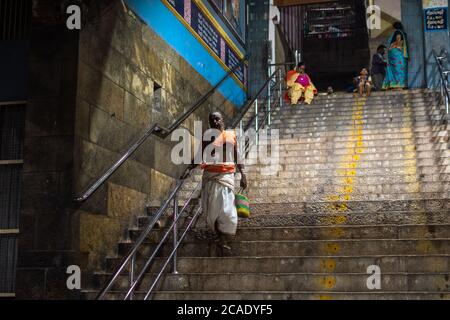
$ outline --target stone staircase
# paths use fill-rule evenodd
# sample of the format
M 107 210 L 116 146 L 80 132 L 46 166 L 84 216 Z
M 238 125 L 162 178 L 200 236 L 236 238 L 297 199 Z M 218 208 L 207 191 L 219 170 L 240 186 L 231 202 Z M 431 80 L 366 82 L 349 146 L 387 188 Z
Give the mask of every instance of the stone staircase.
M 154 299 L 444 299 L 450 299 L 450 169 L 449 126 L 442 123 L 444 112 L 439 108 L 435 94 L 425 89 L 377 93 L 367 99 L 345 94 L 318 97 L 312 106 L 285 107 L 274 112 L 272 129 L 278 129 L 280 134 L 279 154 L 280 160 L 274 176 L 264 175 L 265 166 L 259 163 L 248 166 L 249 194 L 252 204 L 252 218 L 241 222 L 229 256 L 217 256 L 214 243 L 204 239 L 205 219 L 201 217 L 194 232 L 189 234 L 179 252 L 178 274 L 169 274 L 162 280 Z M 137 227 L 129 232 L 129 239 L 119 244 L 117 257 L 108 259 L 104 270 L 93 275 L 85 297 L 92 298 L 95 292 L 106 280 L 149 220 L 149 216 L 140 218 Z M 154 230 L 136 259 L 141 261 L 151 253 L 164 230 Z M 369 266 L 378 266 L 381 272 L 381 289 L 370 289 L 367 283 Z M 163 262 L 158 258 L 134 296 L 139 300 Z M 129 280 L 125 273 L 106 298 L 119 299 Z M 202 179 L 198 171 L 185 186 L 183 197 Z M 171 248 L 170 240 L 159 256 L 167 255 Z M 252 151 L 248 158 L 257 157 Z

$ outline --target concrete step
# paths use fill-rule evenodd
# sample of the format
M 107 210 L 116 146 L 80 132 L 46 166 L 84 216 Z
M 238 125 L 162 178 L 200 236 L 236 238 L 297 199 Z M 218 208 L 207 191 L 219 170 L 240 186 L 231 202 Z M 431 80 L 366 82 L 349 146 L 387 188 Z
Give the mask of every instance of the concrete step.
M 375 181 L 369 182 L 351 178 L 345 178 L 341 179 L 324 179 L 310 183 L 300 180 L 293 180 L 287 181 L 283 180 L 275 181 L 266 180 L 262 181 L 254 180 L 249 181 L 248 193 L 251 194 L 259 195 L 259 189 L 264 190 L 270 196 L 276 196 L 287 189 L 291 189 L 291 192 L 283 193 L 285 195 L 295 195 L 303 193 L 340 194 L 348 194 L 353 195 L 361 193 L 385 194 L 392 193 L 407 193 L 420 191 L 427 192 L 445 192 L 450 190 L 450 181 L 428 182 L 409 182 L 405 183 L 391 182 L 383 183 Z M 345 188 L 352 188 L 350 191 Z
M 334 176 L 314 178 L 287 177 L 287 175 L 281 178 L 267 177 L 255 177 L 251 175 L 248 175 L 248 191 L 260 188 L 268 188 L 274 186 L 285 188 L 299 188 L 309 186 L 319 188 L 325 184 L 342 187 L 350 185 L 354 186 L 356 188 L 362 188 L 366 186 L 374 187 L 379 185 L 384 186 L 399 184 L 405 188 L 409 188 L 416 187 L 418 183 L 423 184 L 423 188 L 428 188 L 430 187 L 439 188 L 441 183 L 442 187 L 450 183 L 450 174 L 445 175 L 447 176 L 441 175 L 438 177 L 428 176 L 424 178 L 410 175 L 398 176 L 393 175 L 362 177 Z M 185 185 L 189 186 L 190 184 Z
M 449 131 L 438 129 L 435 131 L 431 131 L 427 129 L 423 130 L 414 131 L 409 128 L 404 128 L 390 129 L 386 128 L 385 130 L 377 129 L 379 130 L 363 130 L 362 135 L 352 135 L 350 131 L 331 131 L 315 132 L 295 133 L 283 135 L 279 133 L 279 144 L 290 144 L 295 140 L 302 140 L 305 142 L 313 141 L 314 138 L 323 138 L 323 141 L 327 142 L 332 141 L 339 142 L 362 141 L 380 140 L 389 139 L 425 139 L 448 138 L 450 134 Z M 267 140 L 263 135 L 260 141 L 264 144 Z M 273 138 L 269 138 L 269 144 L 272 143 Z
M 363 120 L 357 120 L 348 119 L 340 121 L 331 120 L 325 121 L 316 121 L 306 122 L 304 121 L 296 123 L 280 123 L 278 124 L 272 123 L 270 127 L 272 131 L 276 129 L 281 133 L 288 133 L 312 131 L 321 131 L 326 128 L 331 131 L 338 130 L 344 131 L 352 128 L 368 130 L 384 128 L 434 128 L 441 125 L 442 123 L 438 121 L 417 121 L 413 122 L 412 120 L 398 121 L 390 121 L 388 120 L 383 122 L 379 121 Z
M 352 178 L 367 182 L 378 181 L 382 184 L 395 182 L 404 183 L 409 183 L 418 181 L 425 182 L 431 182 L 448 181 L 450 176 L 450 168 L 445 172 L 446 167 L 442 167 L 443 174 L 440 170 L 433 167 L 423 167 L 412 170 L 407 170 L 403 167 L 374 169 L 350 172 L 349 170 L 325 170 L 303 171 L 287 171 L 279 172 L 273 175 L 262 175 L 255 169 L 249 170 L 254 167 L 248 167 L 247 174 L 248 181 L 263 181 L 268 180 L 279 181 L 288 181 L 301 179 L 307 183 L 318 183 L 324 179 L 333 179 Z M 192 190 L 202 179 L 202 174 L 191 176 L 190 182 L 185 182 L 185 190 Z M 239 183 L 240 175 L 237 173 L 235 183 Z M 435 168 L 437 173 L 433 173 L 429 168 Z
M 337 105 L 331 106 L 329 105 L 317 106 L 309 108 L 292 108 L 278 109 L 271 112 L 272 118 L 275 120 L 288 120 L 290 119 L 310 121 L 314 118 L 319 118 L 327 117 L 327 119 L 334 119 L 334 117 L 346 117 L 350 119 L 355 116 L 365 117 L 379 119 L 383 117 L 389 121 L 391 117 L 394 119 L 400 119 L 404 117 L 408 117 L 412 119 L 419 117 L 423 117 L 426 119 L 430 119 L 435 117 L 439 120 L 439 116 L 445 115 L 445 110 L 435 105 L 425 102 L 413 105 L 404 104 L 392 105 L 381 105 L 377 107 L 366 106 L 358 107 L 353 104 L 347 105 Z M 265 110 L 261 111 L 261 115 L 266 114 Z
M 437 95 L 432 94 L 415 93 L 411 94 L 403 95 L 379 96 L 374 95 L 367 98 L 363 97 L 363 98 L 356 96 L 352 94 L 343 96 L 316 96 L 313 106 L 317 104 L 336 103 L 342 103 L 342 104 L 354 102 L 377 103 L 383 103 L 383 102 L 387 104 L 402 101 L 406 101 L 427 100 L 437 100 Z M 301 104 L 300 106 L 306 106 Z M 290 105 L 286 105 L 290 107 Z
M 300 150 L 278 151 L 276 155 L 280 160 L 280 163 L 287 164 L 296 163 L 307 158 L 313 159 L 319 163 L 323 161 L 317 161 L 319 159 L 325 159 L 329 157 L 334 160 L 340 157 L 359 155 L 363 160 L 390 160 L 421 159 L 441 157 L 446 158 L 450 158 L 450 149 L 446 150 L 426 150 L 422 151 L 414 150 L 405 151 L 404 146 L 367 147 L 366 147 L 363 142 L 361 143 L 349 143 L 347 148 L 326 149 L 312 150 Z M 254 152 L 250 152 L 246 158 L 250 160 L 256 160 L 266 154 L 262 151 L 258 153 Z M 268 155 L 271 155 L 272 153 L 268 151 Z
M 307 156 L 294 156 L 279 154 L 268 154 L 262 153 L 256 158 L 247 158 L 243 161 L 247 172 L 263 173 L 268 176 L 267 170 L 269 167 L 272 171 L 271 176 L 284 172 L 303 170 L 311 171 L 318 170 L 334 170 L 335 174 L 340 169 L 356 169 L 354 170 L 385 168 L 386 172 L 390 172 L 397 171 L 402 168 L 405 170 L 402 174 L 411 172 L 413 166 L 418 172 L 422 168 L 439 167 L 439 171 L 433 170 L 427 171 L 431 173 L 447 173 L 446 168 L 449 164 L 448 152 L 433 151 L 429 151 L 405 153 L 372 153 L 364 154 L 360 148 L 355 148 L 356 151 L 361 150 L 358 152 L 346 154 L 325 154 L 321 156 L 305 155 Z M 413 154 L 419 155 L 413 158 Z
M 278 143 L 281 151 L 284 147 L 289 148 L 297 146 L 316 144 L 321 144 L 325 145 L 331 143 L 338 145 L 343 144 L 347 145 L 350 142 L 359 142 L 363 141 L 366 145 L 370 146 L 372 143 L 378 145 L 384 141 L 388 144 L 397 145 L 414 143 L 417 145 L 432 145 L 440 143 L 449 143 L 450 139 L 450 135 L 441 133 L 440 135 L 433 136 L 432 134 L 428 134 L 428 136 L 418 137 L 411 132 L 401 132 L 403 133 L 389 134 L 385 137 L 372 135 L 369 140 L 367 135 L 363 135 L 362 138 L 358 138 L 345 136 L 328 137 L 324 136 L 311 137 L 283 138 L 279 139 Z M 270 146 L 272 142 L 270 137 L 261 136 L 259 140 L 259 146 Z
M 401 226 L 387 225 L 377 225 L 373 226 L 367 225 L 365 226 L 319 226 L 297 227 L 278 227 L 256 228 L 242 227 L 238 231 L 234 241 L 258 241 L 308 240 L 325 240 L 348 239 L 413 239 L 422 238 L 426 239 L 441 238 L 450 238 L 450 225 L 405 225 Z M 187 242 L 201 242 L 205 239 L 213 239 L 212 234 L 206 229 L 196 229 L 189 232 L 186 238 Z M 168 229 L 152 231 L 146 239 L 150 242 L 158 243 Z M 133 229 L 129 231 L 131 241 L 136 241 L 138 237 L 142 234 L 143 229 Z M 183 233 L 186 229 L 179 229 L 179 234 Z
M 398 200 L 402 201 L 428 199 L 446 200 L 450 198 L 450 190 L 446 181 L 440 182 L 418 182 L 398 184 L 388 184 L 368 185 L 359 183 L 356 178 L 351 186 L 340 183 L 334 183 L 333 180 L 325 180 L 322 184 L 309 186 L 304 183 L 300 182 L 291 183 L 286 181 L 282 187 L 274 186 L 269 186 L 265 187 L 250 181 L 251 185 L 247 192 L 249 197 L 253 203 L 279 203 L 283 202 L 290 203 L 325 201 L 331 197 L 341 197 L 341 200 L 347 200 L 363 202 L 384 201 L 393 201 Z M 179 191 L 179 197 L 180 201 L 185 201 L 191 194 L 191 190 Z
M 408 138 L 412 137 L 423 138 L 444 137 L 448 137 L 449 133 L 448 129 L 427 127 L 411 128 L 396 128 L 382 127 L 374 129 L 370 129 L 364 128 L 360 129 L 356 127 L 352 128 L 343 128 L 345 129 L 338 128 L 335 130 L 327 130 L 323 128 L 319 130 L 305 130 L 301 129 L 297 130 L 281 130 L 277 133 L 280 140 L 283 139 L 304 138 L 327 137 L 337 139 L 343 139 L 337 141 L 359 141 L 374 140 L 394 138 Z M 271 135 L 269 139 L 273 139 Z M 263 139 L 267 139 L 264 136 Z
M 413 102 L 419 100 L 423 100 L 438 101 L 438 95 L 428 94 L 419 94 L 402 95 L 394 96 L 372 96 L 368 98 L 363 97 L 363 98 L 352 95 L 342 96 L 316 96 L 313 102 L 314 102 L 310 107 L 318 104 L 335 103 L 342 104 L 355 102 L 366 103 L 383 103 L 387 104 L 405 101 Z M 296 105 L 299 106 L 305 106 L 307 105 L 301 104 Z M 285 105 L 288 107 L 293 107 L 290 105 Z
M 417 126 L 422 124 L 429 125 L 443 125 L 443 115 L 428 116 L 418 115 L 411 116 L 400 113 L 396 114 L 388 113 L 390 114 L 370 115 L 364 114 L 356 116 L 352 114 L 346 115 L 325 115 L 313 116 L 311 117 L 307 115 L 297 117 L 293 116 L 279 117 L 272 116 L 270 128 L 279 128 L 288 127 L 294 128 L 320 126 L 345 126 L 354 123 L 362 124 L 379 125 L 391 124 L 402 127 L 413 126 Z
M 353 274 L 299 274 L 253 274 L 245 273 L 239 274 L 229 273 L 180 274 L 174 275 L 168 273 L 159 285 L 159 290 L 168 291 L 225 291 L 229 290 L 236 291 L 294 291 L 319 292 L 323 291 L 338 292 L 370 292 L 367 286 L 368 274 L 362 269 L 361 273 Z M 408 291 L 437 292 L 448 292 L 450 284 L 449 273 L 409 274 L 395 274 L 383 273 L 381 279 L 381 288 L 386 292 Z M 129 275 L 124 275 L 119 277 L 112 290 L 125 290 L 129 284 Z M 153 277 L 146 277 L 137 289 L 148 289 L 153 281 Z M 109 278 L 110 274 L 95 274 L 99 285 L 103 283 Z
M 254 204 L 258 203 L 263 204 L 267 203 L 272 204 L 286 203 L 323 201 L 329 197 L 334 196 L 341 196 L 342 200 L 347 194 L 337 192 L 330 194 L 321 193 L 317 194 L 312 193 L 304 194 L 299 193 L 295 195 L 289 194 L 285 194 L 287 193 L 286 189 L 277 189 L 276 192 L 271 192 L 270 194 L 264 190 L 252 192 L 249 193 L 249 197 Z M 350 194 L 349 198 L 353 201 L 367 202 L 384 201 L 394 201 L 399 200 L 406 201 L 423 199 L 425 197 L 442 200 L 443 201 L 450 198 L 450 192 L 447 191 L 443 192 L 423 192 L 395 193 L 390 194 L 380 193 L 369 193 L 361 191 Z
M 342 134 L 346 134 L 348 136 L 356 135 L 357 130 L 363 130 L 361 134 L 365 132 L 368 133 L 376 132 L 378 130 L 388 130 L 400 132 L 410 132 L 414 133 L 429 132 L 444 132 L 450 128 L 447 126 L 435 126 L 426 123 L 418 124 L 417 126 L 396 124 L 397 123 L 375 124 L 367 124 L 361 123 L 361 125 L 352 123 L 350 120 L 347 125 L 331 125 L 313 126 L 309 127 L 305 125 L 300 125 L 296 128 L 286 128 L 283 124 L 282 127 L 273 126 L 272 130 L 278 129 L 279 135 L 282 137 L 288 135 L 295 134 L 329 132 L 337 131 Z
M 316 99 L 332 100 L 333 99 L 359 99 L 374 100 L 379 99 L 383 100 L 388 99 L 403 98 L 420 96 L 418 97 L 435 97 L 439 95 L 433 91 L 425 92 L 416 91 L 406 90 L 408 91 L 392 93 L 393 92 L 387 92 L 384 95 L 385 92 L 373 92 L 371 96 L 367 98 L 368 97 L 359 97 L 359 95 L 354 93 L 338 93 L 331 95 L 320 93 L 316 96 Z
M 444 124 L 443 120 L 445 113 L 434 113 L 430 114 L 418 111 L 414 114 L 410 114 L 405 112 L 388 112 L 373 114 L 375 113 L 365 113 L 365 112 L 357 114 L 353 113 L 346 113 L 338 112 L 326 111 L 315 114 L 295 114 L 282 116 L 276 115 L 271 115 L 271 127 L 279 128 L 285 126 L 297 125 L 297 127 L 307 127 L 316 126 L 322 123 L 321 126 L 330 125 L 341 126 L 358 121 L 360 121 L 364 124 L 395 124 L 404 126 L 408 126 L 411 124 L 421 123 L 437 125 Z
M 296 105 L 303 107 L 311 107 L 320 104 L 345 104 L 359 102 L 359 103 L 378 104 L 389 104 L 401 102 L 405 101 L 412 102 L 424 100 L 433 101 L 438 101 L 438 97 L 432 94 L 413 94 L 409 95 L 389 96 L 372 96 L 368 98 L 362 98 L 351 95 L 338 97 L 336 96 L 319 96 L 315 98 L 312 105 L 308 106 L 302 104 Z M 285 107 L 291 107 L 293 106 L 287 105 Z
M 270 165 L 274 172 L 287 171 L 292 171 L 319 168 L 326 169 L 351 169 L 360 170 L 377 168 L 404 167 L 405 171 L 413 168 L 429 166 L 439 166 L 444 167 L 448 166 L 450 162 L 448 157 L 442 157 L 408 158 L 399 154 L 394 157 L 387 157 L 382 154 L 367 155 L 363 154 L 358 157 L 350 155 L 345 156 L 309 157 L 298 157 L 276 158 L 272 159 L 273 162 L 266 165 L 264 163 L 254 164 L 257 161 L 246 161 L 245 164 L 250 168 L 250 166 L 267 170 L 267 166 Z
M 314 165 L 303 165 L 302 168 L 287 168 L 277 167 L 278 172 L 272 175 L 266 175 L 268 179 L 278 177 L 296 177 L 297 174 L 299 178 L 318 177 L 323 177 L 346 176 L 355 174 L 356 177 L 361 176 L 367 177 L 384 175 L 388 174 L 393 175 L 405 175 L 414 172 L 420 175 L 425 175 L 446 174 L 450 173 L 450 169 L 449 166 L 438 165 L 426 166 L 415 166 L 415 170 L 407 169 L 404 164 L 397 166 L 374 168 L 364 168 L 364 170 L 354 170 L 354 171 L 344 168 L 336 168 L 336 166 L 325 166 L 322 164 L 318 164 Z M 268 169 L 262 165 L 252 165 L 246 167 L 247 174 L 250 176 L 255 175 L 259 178 L 265 176 L 261 174 Z M 201 180 L 201 175 L 197 175 L 195 179 L 199 181 Z
M 446 150 L 450 149 L 450 143 L 447 138 L 441 138 L 432 140 L 428 139 L 417 140 L 412 138 L 407 139 L 386 140 L 377 140 L 365 141 L 355 146 L 362 145 L 366 148 L 372 148 L 383 151 L 389 151 L 392 147 L 399 152 L 426 151 L 431 151 Z M 281 144 L 277 150 L 281 153 L 286 153 L 298 151 L 323 150 L 330 150 L 328 151 L 344 149 L 347 150 L 351 144 L 347 142 L 336 142 L 338 143 L 330 142 L 316 142 L 312 141 L 307 143 L 287 144 Z M 248 155 L 255 155 L 256 151 L 251 150 Z M 267 144 L 260 143 L 261 146 L 267 146 Z M 283 143 L 283 140 L 279 141 Z
M 443 158 L 403 159 L 381 160 L 366 160 L 363 153 L 360 160 L 354 161 L 343 157 L 321 157 L 291 158 L 287 158 L 293 163 L 283 163 L 283 161 L 277 161 L 270 165 L 273 170 L 279 172 L 290 171 L 313 170 L 335 169 L 336 171 L 340 169 L 355 169 L 359 170 L 383 168 L 391 168 L 402 167 L 406 169 L 414 168 L 439 166 L 440 167 L 447 167 L 450 163 L 450 158 Z M 268 170 L 266 165 L 259 164 L 257 165 L 249 165 L 248 171 L 258 172 L 262 170 Z
M 363 202 L 352 201 L 346 202 L 338 202 L 290 203 L 251 203 L 251 210 L 252 215 L 250 219 L 239 219 L 239 228 L 298 227 L 302 226 L 313 227 L 382 226 L 390 225 L 394 226 L 403 225 L 450 225 L 450 203 L 447 199 L 441 200 L 433 200 L 426 200 Z M 144 228 L 151 220 L 151 216 L 143 216 L 138 218 L 137 228 Z M 189 215 L 185 214 L 180 218 L 178 225 L 181 229 L 187 226 L 191 219 Z M 193 228 L 206 228 L 206 217 L 203 213 Z M 169 213 L 162 220 L 162 227 L 171 225 L 173 219 Z
M 180 273 L 198 274 L 206 270 L 217 273 L 275 273 L 279 274 L 294 273 L 305 273 L 309 274 L 328 273 L 338 274 L 343 273 L 353 273 L 364 272 L 368 266 L 375 265 L 379 266 L 383 273 L 445 273 L 450 271 L 450 255 L 429 255 L 395 256 L 386 256 L 360 257 L 355 256 L 343 257 L 241 257 L 206 258 L 204 257 L 198 258 L 181 258 L 177 260 L 177 271 Z M 107 260 L 107 272 L 114 272 L 121 262 L 120 258 L 112 258 Z M 166 260 L 158 258 L 148 272 L 154 273 L 160 270 Z
M 358 105 L 353 102 L 346 104 L 318 104 L 308 107 L 301 106 L 299 107 L 285 107 L 281 109 L 277 109 L 272 111 L 273 118 L 282 117 L 300 117 L 301 115 L 305 116 L 332 115 L 352 115 L 356 113 L 360 115 L 364 114 L 373 115 L 386 114 L 388 119 L 391 113 L 405 114 L 413 116 L 422 115 L 436 115 L 443 114 L 445 110 L 433 102 L 429 101 L 421 101 L 412 103 L 406 102 L 402 102 L 390 104 L 385 104 L 381 103 L 376 105 Z M 261 114 L 265 113 L 266 109 L 261 109 Z
M 341 125 L 346 123 L 346 121 L 354 121 L 359 120 L 365 123 L 381 124 L 388 123 L 392 123 L 425 122 L 437 125 L 441 124 L 445 116 L 445 112 L 429 112 L 417 110 L 414 113 L 398 111 L 388 111 L 376 113 L 372 112 L 349 112 L 324 110 L 323 112 L 299 114 L 288 114 L 284 115 L 272 114 L 271 119 L 271 126 L 277 126 L 297 124 L 298 125 L 310 126 L 316 122 L 326 122 L 326 124 L 337 124 Z
M 338 192 L 347 194 L 351 194 L 359 192 L 383 194 L 388 193 L 399 193 L 416 192 L 421 189 L 425 192 L 433 192 L 446 191 L 450 190 L 450 179 L 434 181 L 430 181 L 420 180 L 415 177 L 413 179 L 402 177 L 398 178 L 394 176 L 361 178 L 353 177 L 327 177 L 311 179 L 279 178 L 255 179 L 248 179 L 248 194 L 258 194 L 259 189 L 265 190 L 270 196 L 274 194 L 272 190 L 277 194 L 277 189 L 282 189 L 291 188 L 293 191 L 285 195 L 295 195 L 301 193 L 333 193 Z M 352 192 L 344 190 L 343 187 L 352 187 Z
M 379 184 L 391 184 L 398 183 L 402 184 L 406 183 L 423 182 L 446 182 L 450 181 L 450 173 L 425 175 L 419 174 L 410 175 L 405 172 L 404 171 L 397 175 L 395 171 L 391 171 L 391 169 L 383 170 L 384 174 L 376 175 L 372 174 L 368 175 L 366 171 L 364 176 L 361 172 L 351 175 L 345 171 L 339 172 L 334 172 L 330 171 L 330 175 L 325 173 L 320 175 L 312 172 L 281 172 L 274 176 L 264 176 L 252 173 L 246 175 L 251 184 L 260 181 L 267 181 L 268 184 L 274 185 L 278 185 L 278 182 L 283 183 L 289 183 L 301 180 L 306 185 L 317 185 L 322 183 L 327 180 L 330 181 L 336 181 L 335 184 L 347 184 L 353 181 L 351 179 L 352 179 L 360 184 L 366 184 L 370 185 Z
M 375 239 L 353 240 L 341 240 L 326 240 L 288 241 L 249 241 L 231 242 L 230 245 L 232 249 L 227 255 L 234 257 L 270 257 L 293 256 L 308 256 L 312 257 L 323 256 L 347 256 L 351 255 L 362 256 L 382 255 L 388 252 L 393 255 L 402 255 L 447 254 L 450 249 L 450 239 L 393 239 L 385 240 Z M 178 257 L 208 257 L 217 255 L 217 246 L 213 243 L 184 242 L 180 247 L 178 253 Z M 155 244 L 145 242 L 146 246 L 139 249 L 138 257 L 148 256 L 154 252 Z M 119 243 L 119 255 L 126 255 L 134 244 L 127 242 L 125 243 Z M 163 246 L 160 255 L 167 256 L 172 250 L 172 243 Z
M 343 201 L 335 200 L 330 198 L 326 201 L 295 202 L 287 203 L 251 203 L 251 209 L 254 214 L 251 219 L 242 220 L 248 222 L 262 218 L 274 219 L 278 226 L 283 226 L 282 219 L 293 219 L 292 222 L 295 226 L 310 225 L 314 226 L 323 225 L 344 225 L 348 224 L 352 225 L 407 224 L 447 224 L 447 214 L 450 213 L 450 203 L 449 199 L 424 199 L 403 201 L 399 200 L 389 201 Z M 337 206 L 345 206 L 345 210 L 340 210 Z M 340 217 L 345 217 L 342 223 Z M 270 226 L 277 226 L 276 224 Z
M 450 292 L 386 292 L 382 291 L 362 292 L 331 292 L 327 291 L 319 292 L 294 292 L 290 291 L 282 292 L 269 291 L 265 292 L 223 291 L 207 291 L 197 292 L 191 291 L 187 292 L 183 291 L 160 291 L 153 296 L 153 300 L 219 300 L 226 301 L 249 300 L 261 301 L 282 300 L 376 300 L 450 300 Z M 107 300 L 123 300 L 123 294 L 117 291 L 108 293 L 106 297 Z M 87 300 L 94 300 L 97 294 L 97 291 L 85 291 L 85 296 Z M 134 296 L 136 300 L 143 300 L 146 294 L 143 292 L 136 292 Z
M 294 115 L 291 117 L 288 115 L 272 115 L 272 125 L 278 125 L 282 124 L 287 125 L 295 125 L 307 123 L 322 122 L 328 123 L 332 121 L 339 122 L 354 120 L 358 120 L 367 121 L 371 123 L 382 123 L 399 122 L 403 123 L 414 122 L 438 122 L 442 120 L 442 114 L 434 115 L 418 115 L 397 111 L 378 115 L 372 114 L 365 114 L 363 113 L 359 115 L 358 119 L 353 119 L 354 115 L 349 116 L 347 115 L 342 116 L 330 115 L 331 116 L 324 115 L 314 116 L 312 117 L 307 114 L 303 117 Z

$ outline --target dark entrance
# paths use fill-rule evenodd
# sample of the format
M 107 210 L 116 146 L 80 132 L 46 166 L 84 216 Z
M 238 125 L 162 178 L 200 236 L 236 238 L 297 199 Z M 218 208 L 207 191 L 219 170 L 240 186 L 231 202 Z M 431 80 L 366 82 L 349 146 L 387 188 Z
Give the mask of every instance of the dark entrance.
M 347 0 L 313 5 L 307 5 L 304 12 L 304 36 L 303 47 L 304 59 L 307 64 L 308 72 L 312 75 L 319 90 L 326 90 L 329 85 L 338 90 L 346 89 L 361 68 L 368 67 L 370 61 L 369 38 L 366 22 L 365 6 L 363 1 L 353 0 Z
M 32 1 L 26 0 L 1 0 L 0 5 L 0 147 L 0 298 L 15 298 L 15 284 L 16 278 L 18 237 L 20 233 L 19 226 L 19 215 L 21 210 L 23 171 L 24 133 L 27 90 L 27 52 L 29 44 L 29 32 L 31 17 Z
M 296 42 L 292 38 L 289 25 L 291 20 L 302 21 L 302 31 L 300 38 L 301 48 L 293 48 L 301 50 L 303 59 L 307 66 L 307 70 L 320 91 L 326 90 L 328 86 L 332 86 L 335 90 L 343 90 L 347 88 L 362 67 L 369 67 L 370 60 L 369 37 L 366 22 L 366 8 L 363 0 L 343 0 L 316 4 L 305 5 L 298 11 L 301 16 L 295 18 L 283 13 L 293 10 L 286 7 L 282 10 L 282 16 L 286 17 L 283 22 L 285 31 L 291 46 Z

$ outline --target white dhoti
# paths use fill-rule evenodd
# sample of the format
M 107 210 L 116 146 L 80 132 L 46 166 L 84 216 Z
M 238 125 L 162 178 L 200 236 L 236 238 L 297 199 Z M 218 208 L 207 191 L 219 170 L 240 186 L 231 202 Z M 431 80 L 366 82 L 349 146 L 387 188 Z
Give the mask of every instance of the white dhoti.
M 202 186 L 202 194 L 201 196 L 203 211 L 206 214 L 208 227 L 215 232 L 217 227 L 218 231 L 224 234 L 232 236 L 236 234 L 238 221 L 237 211 L 235 206 L 234 183 L 234 173 L 227 173 L 223 174 L 204 171 Z

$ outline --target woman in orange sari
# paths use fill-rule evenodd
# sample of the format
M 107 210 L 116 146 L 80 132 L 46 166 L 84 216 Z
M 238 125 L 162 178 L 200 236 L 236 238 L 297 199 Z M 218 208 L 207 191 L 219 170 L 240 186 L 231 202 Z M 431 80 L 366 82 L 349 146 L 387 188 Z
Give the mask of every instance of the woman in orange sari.
M 317 95 L 317 90 L 310 78 L 305 71 L 305 65 L 302 61 L 298 66 L 296 70 L 289 71 L 286 79 L 289 90 L 288 95 L 291 105 L 296 105 L 303 97 L 305 104 L 310 105 L 313 100 L 315 95 Z

